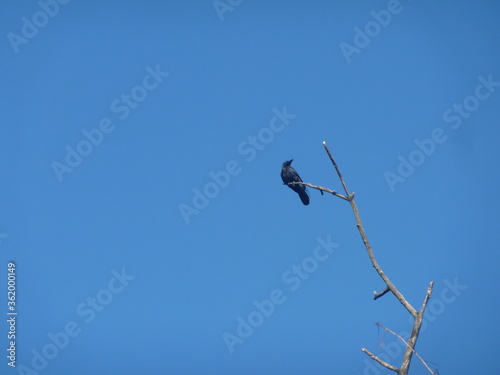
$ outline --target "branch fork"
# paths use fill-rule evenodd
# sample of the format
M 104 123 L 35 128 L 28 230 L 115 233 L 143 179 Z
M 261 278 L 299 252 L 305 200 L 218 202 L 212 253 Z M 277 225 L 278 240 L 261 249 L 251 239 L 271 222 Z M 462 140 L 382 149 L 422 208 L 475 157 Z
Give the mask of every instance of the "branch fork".
M 400 369 L 382 360 L 366 349 L 362 347 L 362 351 L 379 364 L 395 372 L 399 375 L 407 375 L 408 373 L 412 355 L 415 353 L 419 359 L 423 362 L 429 371 L 434 374 L 423 360 L 415 351 L 415 347 L 422 323 L 425 310 L 428 301 L 432 293 L 434 282 L 431 281 L 419 312 L 409 303 L 383 271 L 376 260 L 366 234 L 363 227 L 358 209 L 354 199 L 354 193 L 350 193 L 338 166 L 329 149 L 325 141 L 322 143 L 337 173 L 345 193 L 345 195 L 338 193 L 333 190 L 303 182 L 292 182 L 287 185 L 301 184 L 333 195 L 349 202 L 353 211 L 355 218 L 357 227 L 373 267 L 385 283 L 386 287 L 382 292 L 373 292 L 375 300 L 390 292 L 395 296 L 398 300 L 413 317 L 414 322 L 408 342 L 404 341 L 401 337 L 388 329 L 382 326 L 383 328 L 397 336 L 405 343 L 406 347 L 403 357 L 402 363 Z

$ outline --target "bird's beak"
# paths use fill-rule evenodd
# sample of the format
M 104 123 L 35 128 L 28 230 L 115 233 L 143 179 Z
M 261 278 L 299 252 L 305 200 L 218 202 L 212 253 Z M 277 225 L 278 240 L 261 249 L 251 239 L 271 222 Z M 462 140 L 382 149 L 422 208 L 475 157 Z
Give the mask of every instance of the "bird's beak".
M 291 164 L 292 163 L 294 159 L 292 159 L 286 163 Z

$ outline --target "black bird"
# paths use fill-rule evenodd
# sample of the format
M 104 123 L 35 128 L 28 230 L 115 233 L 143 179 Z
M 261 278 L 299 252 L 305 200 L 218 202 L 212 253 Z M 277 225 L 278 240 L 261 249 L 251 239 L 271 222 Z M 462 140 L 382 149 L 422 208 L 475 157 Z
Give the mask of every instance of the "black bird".
M 282 166 L 281 177 L 285 185 L 291 182 L 303 182 L 299 175 L 293 167 L 290 166 L 293 160 L 294 159 L 284 162 Z M 292 185 L 287 185 L 298 194 L 301 200 L 304 205 L 308 205 L 310 201 L 306 189 L 306 185 L 299 185 L 296 184 Z

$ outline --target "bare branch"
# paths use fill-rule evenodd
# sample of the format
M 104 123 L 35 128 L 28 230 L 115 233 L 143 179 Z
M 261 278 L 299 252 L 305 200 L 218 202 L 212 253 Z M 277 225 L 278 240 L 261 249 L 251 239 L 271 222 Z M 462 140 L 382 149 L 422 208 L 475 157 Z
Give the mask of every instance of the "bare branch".
M 417 311 L 404 297 L 384 273 L 376 260 L 366 234 L 364 230 L 358 209 L 354 199 L 354 194 L 350 193 L 340 171 L 340 170 L 325 141 L 323 143 L 324 147 L 336 171 L 345 192 L 345 196 L 336 192 L 336 191 L 307 183 L 299 182 L 294 182 L 288 183 L 289 186 L 297 184 L 308 186 L 312 188 L 320 190 L 322 193 L 327 192 L 342 199 L 347 200 L 350 204 L 354 214 L 357 227 L 371 262 L 373 266 L 386 285 L 386 287 L 383 291 L 378 293 L 374 290 L 374 300 L 378 299 L 390 291 L 414 318 L 414 322 L 408 343 L 401 337 L 380 324 L 376 323 L 405 342 L 406 348 L 401 367 L 399 369 L 389 364 L 377 357 L 366 349 L 361 350 L 381 365 L 389 369 L 398 373 L 398 375 L 407 375 L 413 353 L 421 360 L 429 371 L 434 375 L 436 375 L 427 365 L 414 349 L 422 325 L 424 312 L 433 289 L 433 282 L 430 283 L 420 311 Z
M 286 184 L 289 185 L 303 185 L 322 191 L 332 194 L 336 196 L 345 200 L 349 201 L 349 199 L 343 195 L 340 194 L 333 190 L 310 184 L 311 183 L 297 182 L 290 182 Z
M 401 371 L 403 374 L 407 374 L 414 351 L 421 327 L 426 306 L 429 299 L 432 293 L 434 283 L 435 282 L 431 281 L 425 296 L 424 299 L 421 310 L 416 315 L 410 336 L 408 342 L 407 347 L 403 356 L 403 359 L 401 367 Z
M 409 311 L 412 316 L 416 317 L 417 311 L 413 307 L 396 288 L 382 270 L 375 258 L 370 244 L 368 240 L 362 224 L 357 206 L 354 200 L 354 195 L 350 195 L 344 180 L 336 163 L 328 148 L 326 142 L 323 142 L 324 147 L 334 166 L 343 186 L 354 213 L 357 227 L 369 256 L 372 263 L 372 265 L 390 290 L 405 308 Z
M 323 144 L 327 153 L 335 168 L 343 187 L 346 194 L 349 198 L 349 193 L 345 182 L 337 165 L 327 146 L 326 141 L 324 141 Z
M 390 291 L 390 288 L 387 287 L 387 288 L 383 290 L 384 291 L 377 293 L 376 291 L 372 292 L 374 293 L 374 300 L 375 300 L 381 297 Z
M 412 350 L 413 352 L 421 361 L 431 374 L 435 375 L 435 373 L 431 370 L 427 364 L 416 351 L 412 348 L 410 346 L 402 337 L 386 327 L 379 323 L 376 323 L 377 326 L 381 327 L 387 331 L 388 332 L 399 338 L 407 347 L 408 348 Z
M 421 311 L 423 315 L 423 313 L 426 308 L 428 300 L 429 300 L 433 290 L 434 281 L 431 281 L 429 286 L 425 297 L 420 311 Z
M 366 349 L 364 348 L 360 349 L 371 358 L 383 366 L 389 369 L 398 373 L 399 373 L 399 369 L 389 364 L 377 357 Z

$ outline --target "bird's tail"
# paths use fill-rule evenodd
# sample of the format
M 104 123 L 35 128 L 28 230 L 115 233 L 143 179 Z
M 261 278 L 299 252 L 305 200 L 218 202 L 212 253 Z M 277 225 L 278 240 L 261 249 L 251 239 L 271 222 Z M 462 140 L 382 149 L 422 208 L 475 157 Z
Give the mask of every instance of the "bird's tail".
M 298 192 L 299 196 L 301 200 L 304 205 L 308 205 L 310 202 L 309 197 L 306 190 L 302 190 Z

